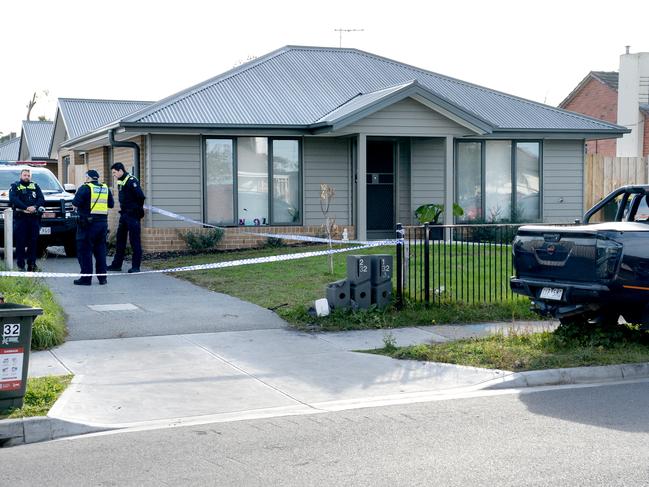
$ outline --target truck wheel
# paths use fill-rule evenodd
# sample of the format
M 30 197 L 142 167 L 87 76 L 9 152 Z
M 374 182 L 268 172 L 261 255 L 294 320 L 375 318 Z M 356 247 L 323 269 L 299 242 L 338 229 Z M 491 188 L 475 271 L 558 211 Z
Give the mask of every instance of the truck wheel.
M 64 245 L 65 255 L 68 257 L 76 257 L 77 253 L 76 239 L 68 239 L 64 241 Z

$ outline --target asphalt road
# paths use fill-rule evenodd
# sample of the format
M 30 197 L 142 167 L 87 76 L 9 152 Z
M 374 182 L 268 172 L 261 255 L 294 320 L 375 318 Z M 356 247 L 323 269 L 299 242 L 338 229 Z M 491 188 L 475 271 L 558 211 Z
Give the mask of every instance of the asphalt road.
M 0 450 L 0 486 L 148 485 L 254 485 L 311 485 L 315 486 L 344 485 L 539 486 L 576 485 L 632 486 L 649 484 L 649 382 L 493 396 L 299 416 L 117 434 L 31 445 Z

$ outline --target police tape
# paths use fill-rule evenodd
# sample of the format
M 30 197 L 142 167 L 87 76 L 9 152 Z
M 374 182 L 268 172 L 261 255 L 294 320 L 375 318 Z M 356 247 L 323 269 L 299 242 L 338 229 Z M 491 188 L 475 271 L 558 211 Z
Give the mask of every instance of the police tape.
M 403 243 L 403 238 L 374 241 L 328 239 L 303 235 L 280 234 L 244 231 L 248 235 L 289 240 L 340 245 L 353 245 L 353 247 L 340 248 L 290 254 L 286 254 L 222 262 L 143 271 L 138 273 L 124 274 L 117 273 L 105 274 L 92 274 L 45 272 L 0 271 L 0 277 L 34 277 L 47 278 L 60 277 L 77 278 L 82 277 L 127 276 L 135 276 L 145 274 L 186 272 L 217 269 L 246 265 L 286 261 L 335 254 L 376 247 L 391 245 L 399 245 Z M 143 206 L 150 211 L 181 221 L 212 228 L 219 228 L 225 231 L 225 228 L 202 222 L 150 205 Z
M 286 234 L 271 233 L 252 231 L 241 231 L 247 235 L 270 238 L 276 238 L 284 240 L 299 241 L 318 243 L 337 244 L 366 245 L 378 241 L 372 241 L 336 239 L 331 239 L 306 235 Z M 206 227 L 226 230 L 226 227 L 222 227 L 199 221 L 164 209 L 149 205 L 145 205 L 144 208 L 150 211 L 173 219 Z M 402 239 L 389 239 L 387 240 L 382 240 L 383 245 L 395 245 Z
M 40 272 L 6 271 L 0 271 L 0 276 L 7 277 L 30 277 L 47 278 L 66 277 L 70 278 L 89 277 L 101 277 L 108 276 L 112 277 L 121 276 L 135 276 L 152 274 L 186 272 L 218 269 L 246 265 L 288 261 L 347 252 L 386 245 L 382 242 L 373 242 L 366 245 L 360 246 L 348 247 L 340 249 L 329 249 L 320 251 L 316 251 L 260 257 L 221 262 L 178 267 L 163 269 L 147 270 L 136 273 L 84 274 L 76 273 Z

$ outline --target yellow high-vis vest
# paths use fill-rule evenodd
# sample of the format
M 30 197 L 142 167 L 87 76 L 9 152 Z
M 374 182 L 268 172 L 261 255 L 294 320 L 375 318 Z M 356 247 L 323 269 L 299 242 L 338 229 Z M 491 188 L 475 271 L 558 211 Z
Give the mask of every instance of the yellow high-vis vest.
M 108 215 L 108 199 L 109 189 L 106 184 L 102 184 L 98 186 L 93 184 L 87 183 L 91 190 L 90 213 L 92 215 Z

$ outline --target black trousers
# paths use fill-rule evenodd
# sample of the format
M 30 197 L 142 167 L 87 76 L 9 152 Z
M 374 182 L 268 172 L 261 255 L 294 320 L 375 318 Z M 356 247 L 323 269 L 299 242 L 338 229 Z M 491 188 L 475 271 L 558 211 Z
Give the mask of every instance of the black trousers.
M 94 254 L 96 274 L 105 274 L 107 265 L 106 262 L 106 253 L 107 249 L 106 240 L 108 229 L 107 221 L 93 221 L 82 228 L 78 225 L 76 234 L 77 250 L 77 254 L 82 274 L 93 274 L 92 258 Z M 86 282 L 91 282 L 92 277 L 82 277 L 81 279 Z
M 14 242 L 16 249 L 16 254 L 17 266 L 21 268 L 25 267 L 25 255 L 26 257 L 28 266 L 35 265 L 37 257 L 37 247 L 40 225 L 39 218 L 34 216 L 21 216 L 14 219 Z M 27 257 L 25 250 L 27 246 Z
M 127 213 L 121 212 L 118 227 L 116 234 L 116 252 L 111 265 L 117 267 L 121 267 L 124 261 L 126 246 L 127 236 L 133 251 L 132 258 L 132 268 L 139 269 L 141 264 L 142 257 L 141 236 L 141 228 L 140 219 Z

